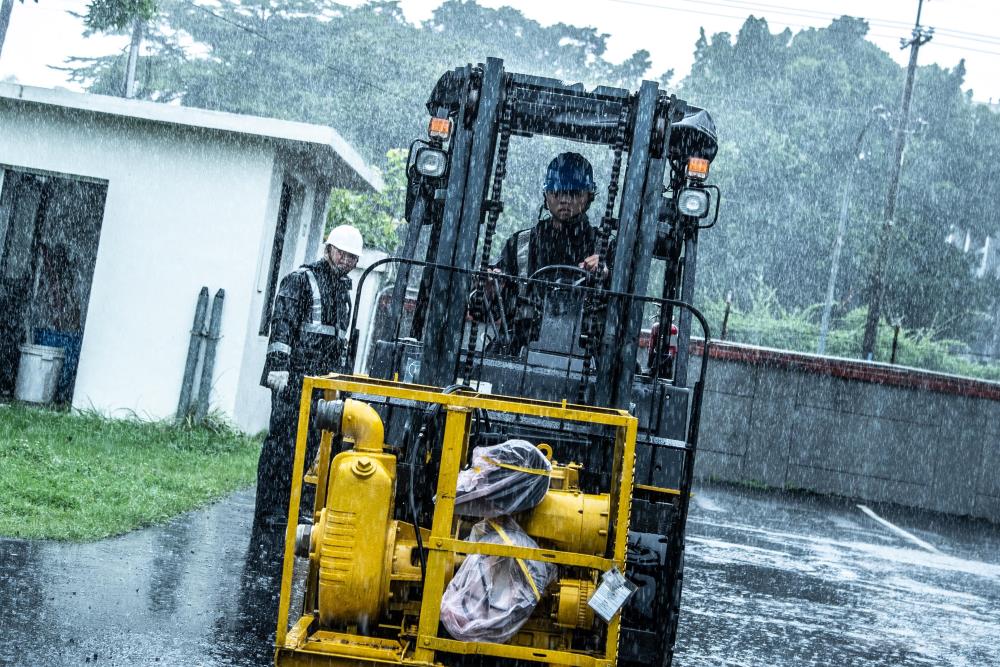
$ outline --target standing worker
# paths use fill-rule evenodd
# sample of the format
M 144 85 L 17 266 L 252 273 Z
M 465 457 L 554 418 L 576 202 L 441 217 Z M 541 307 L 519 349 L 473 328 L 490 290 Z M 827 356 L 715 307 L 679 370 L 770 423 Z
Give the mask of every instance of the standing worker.
M 363 249 L 362 234 L 352 225 L 339 225 L 329 232 L 322 259 L 302 266 L 284 278 L 280 284 L 270 324 L 270 337 L 261 384 L 272 390 L 272 405 L 268 435 L 264 443 L 259 461 L 255 511 L 249 557 L 280 563 L 282 542 L 286 527 L 303 378 L 308 375 L 320 375 L 345 371 L 351 303 L 352 282 L 348 274 L 356 265 Z M 319 443 L 311 442 L 310 449 L 314 451 Z M 307 462 L 315 454 L 307 452 Z

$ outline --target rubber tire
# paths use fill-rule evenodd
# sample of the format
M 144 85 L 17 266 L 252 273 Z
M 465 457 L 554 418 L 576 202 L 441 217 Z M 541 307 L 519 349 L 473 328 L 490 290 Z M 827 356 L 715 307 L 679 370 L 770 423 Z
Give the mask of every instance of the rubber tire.
M 682 551 L 677 574 L 676 586 L 674 587 L 670 610 L 668 616 L 666 626 L 666 631 L 668 639 L 666 654 L 663 656 L 662 667 L 671 667 L 678 630 L 684 570 L 684 551 Z

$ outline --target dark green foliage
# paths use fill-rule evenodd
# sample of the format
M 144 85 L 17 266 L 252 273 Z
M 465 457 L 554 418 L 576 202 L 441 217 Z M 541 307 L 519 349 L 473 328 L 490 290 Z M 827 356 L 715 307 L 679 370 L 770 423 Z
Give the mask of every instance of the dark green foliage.
M 391 250 L 396 247 L 398 240 L 397 228 L 400 223 L 398 217 L 404 206 L 406 187 L 406 153 L 401 150 L 391 150 L 387 156 L 387 167 L 383 176 L 384 186 L 383 191 L 372 196 L 345 189 L 335 189 L 331 192 L 325 232 L 340 224 L 352 224 L 360 230 L 368 246 L 384 250 Z
M 778 301 L 774 290 L 759 284 L 752 292 L 746 309 L 731 309 L 728 320 L 726 340 L 784 350 L 813 353 L 817 350 L 819 339 L 820 308 L 816 305 L 803 308 L 786 309 Z M 970 361 L 968 346 L 961 341 L 943 338 L 940 329 L 900 327 L 896 359 L 899 365 L 1000 382 L 1000 367 Z M 867 309 L 862 307 L 849 311 L 829 333 L 825 352 L 831 356 L 857 359 L 861 354 L 861 344 Z M 878 343 L 874 357 L 876 361 L 890 362 L 894 327 L 884 322 L 880 327 Z M 720 299 L 703 303 L 703 311 L 715 335 L 720 335 L 726 304 Z
M 85 25 L 91 30 L 98 31 L 123 30 L 130 27 L 136 20 L 145 21 L 151 20 L 156 13 L 156 0 L 91 0 L 84 18 Z
M 317 123 L 335 127 L 373 163 L 382 163 L 389 149 L 406 147 L 425 131 L 427 114 L 423 106 L 435 81 L 445 70 L 492 56 L 505 58 L 508 69 L 596 84 L 634 86 L 649 67 L 648 53 L 639 51 L 618 66 L 603 60 L 607 38 L 593 29 L 562 25 L 544 27 L 509 8 L 487 9 L 470 2 L 447 1 L 420 28 L 407 23 L 395 2 L 374 2 L 354 9 L 319 0 L 280 0 L 258 3 L 223 0 L 211 9 L 180 0 L 160 0 L 158 17 L 147 32 L 146 45 L 153 53 L 139 60 L 137 97 L 163 101 L 181 100 L 184 105 Z M 553 142 L 532 142 L 514 138 L 505 193 L 506 213 L 501 220 L 502 235 L 534 223 L 541 200 L 541 181 L 547 161 L 564 147 Z M 70 63 L 72 78 L 98 93 L 117 93 L 126 61 L 122 55 L 93 59 L 76 59 Z M 609 152 L 590 149 L 599 173 L 610 168 Z M 367 240 L 381 247 L 387 240 L 381 232 Z M 193 40 L 197 47 L 180 48 Z M 391 215 L 401 217 L 401 207 Z
M 835 234 L 849 174 L 848 224 L 836 293 L 835 321 L 868 304 L 866 287 L 884 207 L 893 142 L 892 127 L 869 114 L 874 106 L 897 110 L 906 71 L 866 38 L 868 24 L 846 16 L 821 29 L 772 33 L 764 19 L 749 17 L 736 36 L 724 33 L 697 38 L 693 70 L 679 85 L 678 95 L 713 112 L 722 144 L 712 177 L 724 191 L 721 224 L 704 235 L 698 274 L 703 298 L 715 299 L 732 290 L 738 307 L 749 308 L 759 283 L 772 287 L 776 301 L 791 311 L 805 309 L 824 300 Z M 420 27 L 407 23 L 396 2 L 375 2 L 352 8 L 321 0 L 223 0 L 205 7 L 185 0 L 161 0 L 146 37 L 151 54 L 140 59 L 137 96 L 212 109 L 313 122 L 335 127 L 373 163 L 383 164 L 387 151 L 406 147 L 425 130 L 424 102 L 438 76 L 448 69 L 494 56 L 505 58 L 507 69 L 586 83 L 636 87 L 643 76 L 668 83 L 673 74 L 651 72 L 648 54 L 639 50 L 619 65 L 605 60 L 606 36 L 595 29 L 559 24 L 544 27 L 511 8 L 488 9 L 471 2 L 448 0 Z M 914 130 L 906 152 L 886 283 L 885 314 L 909 328 L 936 331 L 946 337 L 972 341 L 997 297 L 995 283 L 973 277 L 974 256 L 943 243 L 952 225 L 970 233 L 977 244 L 1000 229 L 1000 186 L 995 157 L 1000 151 L 1000 117 L 961 92 L 964 64 L 950 70 L 925 65 L 918 70 L 909 130 Z M 570 146 L 562 142 L 513 138 L 499 235 L 534 223 L 541 201 L 540 184 L 547 159 Z M 380 197 L 335 192 L 332 218 L 357 216 L 369 243 L 389 249 L 395 239 L 394 221 L 402 216 L 400 193 L 391 188 Z M 124 56 L 72 61 L 73 78 L 96 92 L 116 92 L 125 63 Z M 611 160 L 606 148 L 575 146 L 593 160 L 600 189 L 591 216 L 599 215 Z M 387 165 L 394 184 L 403 169 L 398 158 Z
M 509 8 L 493 10 L 454 0 L 444 3 L 429 21 L 419 27 L 407 23 L 396 2 L 374 2 L 354 9 L 321 0 L 280 0 L 252 3 L 223 0 L 216 6 L 200 6 L 181 0 L 161 0 L 159 18 L 147 36 L 154 60 L 149 67 L 140 66 L 140 84 L 145 97 L 162 100 L 182 99 L 186 105 L 327 124 L 337 127 L 371 159 L 380 159 L 389 149 L 407 146 L 424 128 L 426 113 L 422 107 L 435 81 L 444 70 L 493 55 L 506 58 L 512 70 L 604 83 L 633 85 L 649 66 L 648 53 L 639 51 L 619 66 L 603 61 L 606 37 L 593 30 L 561 25 L 543 27 Z M 73 78 L 97 92 L 117 84 L 121 64 L 113 57 L 74 60 Z M 177 45 L 193 40 L 198 46 L 184 50 Z
M 713 111 L 723 142 L 715 175 L 723 189 L 725 205 L 722 225 L 703 246 L 702 289 L 714 298 L 732 290 L 739 306 L 748 307 L 758 281 L 775 288 L 777 300 L 787 308 L 803 308 L 824 299 L 834 238 L 848 174 L 853 171 L 848 213 L 848 227 L 836 294 L 840 316 L 868 303 L 867 283 L 884 208 L 893 141 L 891 128 L 884 122 L 869 122 L 872 107 L 898 108 L 905 71 L 865 38 L 869 26 L 862 20 L 843 17 L 826 28 L 771 34 L 764 20 L 750 17 L 734 40 L 729 34 L 700 35 L 692 73 L 681 85 L 684 97 Z M 952 224 L 970 232 L 980 241 L 1000 228 L 992 202 L 1000 197 L 993 161 L 986 156 L 1000 145 L 1000 117 L 975 104 L 960 90 L 964 68 L 961 64 L 953 71 L 931 66 L 919 68 L 911 113 L 910 136 L 902 172 L 885 298 L 887 316 L 914 328 L 931 328 L 951 337 L 966 337 L 986 306 L 991 283 L 973 278 L 973 257 L 943 242 Z M 853 155 L 857 137 L 868 124 L 861 146 L 863 161 Z

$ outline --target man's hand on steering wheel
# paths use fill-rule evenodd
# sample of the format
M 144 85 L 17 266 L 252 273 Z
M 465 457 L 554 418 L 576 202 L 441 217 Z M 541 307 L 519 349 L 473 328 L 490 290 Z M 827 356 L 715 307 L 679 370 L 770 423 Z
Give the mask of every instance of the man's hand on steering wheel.
M 485 293 L 488 299 L 496 298 L 497 288 L 496 284 L 498 279 L 488 275 L 483 279 Z M 501 274 L 502 272 L 499 268 L 491 267 L 487 271 L 492 274 Z
M 607 265 L 602 262 L 600 255 L 595 254 L 585 258 L 578 266 L 582 269 L 592 273 L 596 271 L 601 279 L 606 278 L 608 274 L 608 270 Z

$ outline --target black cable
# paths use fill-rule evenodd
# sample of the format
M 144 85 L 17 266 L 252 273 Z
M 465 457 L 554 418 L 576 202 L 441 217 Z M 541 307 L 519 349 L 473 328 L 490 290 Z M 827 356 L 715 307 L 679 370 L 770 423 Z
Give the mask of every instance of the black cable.
M 426 572 L 426 562 L 419 522 L 419 513 L 415 497 L 414 487 L 416 460 L 416 455 L 422 444 L 427 440 L 428 428 L 440 413 L 441 404 L 433 404 L 424 411 L 421 427 L 413 444 L 407 452 L 407 460 L 409 469 L 408 480 L 408 496 L 411 512 L 411 517 L 413 521 L 421 571 L 421 587 L 424 583 Z M 441 394 L 450 394 L 460 389 L 467 389 L 467 385 L 453 384 L 443 389 Z
M 680 2 L 697 5 L 701 7 L 708 5 L 749 12 L 767 12 L 772 11 L 776 14 L 801 18 L 833 21 L 841 17 L 843 13 L 804 9 L 800 7 L 792 7 L 785 5 L 777 5 L 758 2 L 749 2 L 742 0 L 718 0 L 714 2 L 703 0 L 673 0 Z M 1000 40 L 1000 36 L 939 27 L 935 25 L 936 34 L 992 44 L 996 44 Z M 894 30 L 910 30 L 913 26 L 912 21 L 904 21 L 858 15 L 847 15 L 853 18 L 860 19 L 871 25 Z M 777 19 L 776 23 L 785 24 L 785 22 Z M 664 9 L 670 9 L 670 7 L 658 6 Z
M 418 449 L 425 432 L 423 426 L 420 432 L 407 454 L 409 469 L 408 482 L 408 494 L 411 513 L 411 518 L 413 522 L 421 572 L 421 587 L 424 583 L 426 571 L 426 563 L 423 548 L 421 529 L 419 523 L 419 514 L 415 498 L 414 490 L 415 476 L 415 453 Z

